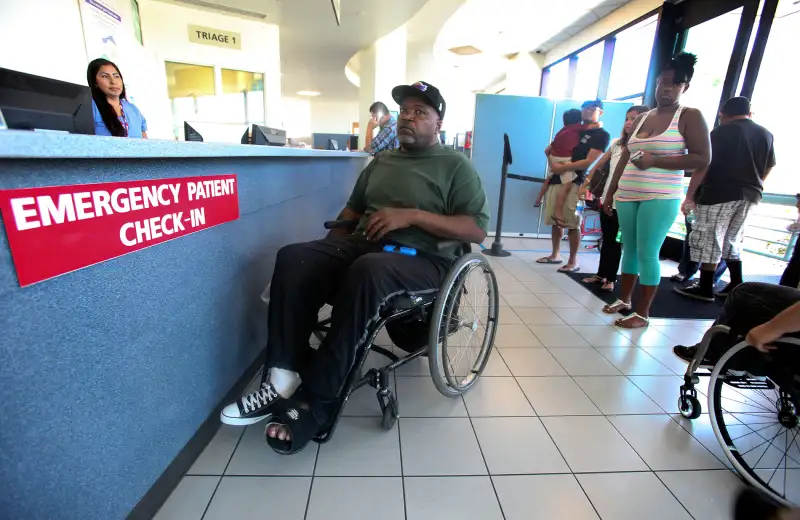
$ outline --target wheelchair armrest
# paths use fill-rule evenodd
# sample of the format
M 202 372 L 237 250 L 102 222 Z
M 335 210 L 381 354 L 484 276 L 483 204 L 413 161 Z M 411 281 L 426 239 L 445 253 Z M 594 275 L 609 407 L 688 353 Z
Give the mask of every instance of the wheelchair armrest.
M 352 219 L 354 220 L 338 220 L 326 221 L 324 224 L 325 229 L 348 229 L 355 230 L 360 220 Z

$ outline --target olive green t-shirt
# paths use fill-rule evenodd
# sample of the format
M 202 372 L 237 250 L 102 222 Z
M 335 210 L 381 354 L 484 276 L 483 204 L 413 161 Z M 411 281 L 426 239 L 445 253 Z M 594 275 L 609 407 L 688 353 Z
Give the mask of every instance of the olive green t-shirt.
M 360 174 L 346 207 L 362 216 L 356 233 L 363 231 L 370 215 L 386 207 L 418 209 L 440 215 L 471 215 L 482 230 L 487 231 L 490 218 L 486 195 L 477 171 L 467 157 L 454 149 L 437 145 L 423 151 L 411 152 L 398 149 L 379 153 Z M 452 252 L 439 253 L 435 244 L 443 239 L 414 226 L 389 232 L 385 238 L 392 242 L 412 247 L 424 252 L 451 256 Z

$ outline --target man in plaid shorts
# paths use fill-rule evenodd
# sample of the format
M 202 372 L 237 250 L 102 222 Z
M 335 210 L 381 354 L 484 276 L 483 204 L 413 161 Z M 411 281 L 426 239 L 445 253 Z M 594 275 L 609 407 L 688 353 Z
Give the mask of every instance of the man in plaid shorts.
M 716 295 L 724 297 L 734 288 L 742 282 L 741 245 L 745 221 L 752 208 L 761 200 L 764 181 L 775 163 L 772 133 L 751 120 L 750 101 L 744 97 L 734 97 L 724 103 L 720 112 L 720 125 L 711 132 L 712 160 L 706 170 L 694 172 L 681 210 L 688 215 L 693 209 L 698 217 L 688 238 L 692 261 L 701 263 L 701 274 L 699 282 L 684 288 L 673 288 L 683 296 L 709 302 L 714 302 L 714 271 L 721 258 L 725 259 L 730 271 L 731 282 Z

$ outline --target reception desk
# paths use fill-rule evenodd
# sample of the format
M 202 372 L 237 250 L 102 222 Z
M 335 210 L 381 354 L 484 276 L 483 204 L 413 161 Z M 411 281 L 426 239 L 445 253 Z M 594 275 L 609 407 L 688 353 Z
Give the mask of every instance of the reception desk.
M 186 469 L 216 427 L 215 412 L 224 400 L 240 391 L 243 379 L 259 365 L 266 338 L 266 306 L 259 297 L 271 276 L 277 249 L 288 243 L 322 237 L 324 220 L 334 218 L 346 201 L 356 177 L 369 160 L 367 154 L 301 149 L 124 139 L 49 133 L 4 131 L 0 133 L 0 190 L 39 187 L 228 175 L 235 174 L 239 212 L 236 219 L 23 287 L 18 279 L 5 226 L 0 229 L 0 467 L 0 516 L 7 518 L 78 520 L 146 516 Z

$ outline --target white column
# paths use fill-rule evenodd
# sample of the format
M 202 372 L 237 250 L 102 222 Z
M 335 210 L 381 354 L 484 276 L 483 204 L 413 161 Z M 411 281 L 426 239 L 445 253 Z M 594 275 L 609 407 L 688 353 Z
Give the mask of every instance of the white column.
M 380 101 L 385 103 L 390 110 L 396 111 L 398 107 L 394 102 L 391 96 L 391 91 L 395 86 L 408 83 L 406 76 L 406 58 L 407 32 L 405 25 L 378 40 L 370 47 L 361 51 L 360 56 L 360 81 L 359 102 L 360 148 L 366 146 L 365 138 L 367 125 L 370 117 L 369 108 L 373 102 Z
M 543 65 L 543 55 L 539 54 L 532 54 L 528 52 L 521 52 L 508 60 L 506 79 L 506 89 L 504 93 L 510 95 L 535 96 L 539 95 Z

